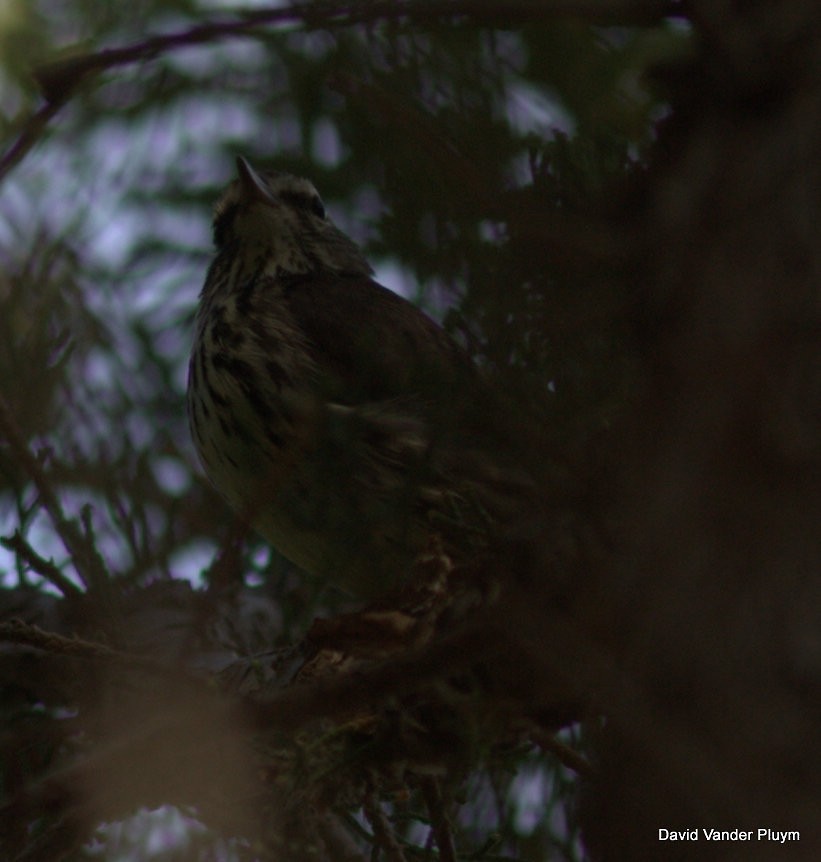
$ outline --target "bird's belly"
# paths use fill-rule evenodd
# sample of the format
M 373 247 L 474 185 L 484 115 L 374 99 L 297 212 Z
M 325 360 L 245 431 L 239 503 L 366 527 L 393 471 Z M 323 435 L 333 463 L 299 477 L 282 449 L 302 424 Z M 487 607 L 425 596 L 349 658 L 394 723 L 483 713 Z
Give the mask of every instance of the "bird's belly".
M 290 413 L 291 421 L 266 425 L 238 388 L 227 404 L 206 406 L 209 417 L 205 420 L 202 409 L 191 406 L 191 424 L 199 455 L 208 477 L 242 519 L 255 528 L 283 556 L 307 572 L 326 579 L 358 595 L 376 594 L 385 588 L 384 577 L 387 572 L 400 581 L 412 558 L 411 549 L 418 543 L 405 534 L 408 521 L 396 517 L 394 510 L 386 517 L 386 504 L 376 502 L 355 486 L 361 468 L 347 441 L 328 443 L 317 410 L 302 402 L 302 409 L 294 409 L 296 398 L 286 395 L 281 406 Z M 219 422 L 218 409 L 231 419 Z

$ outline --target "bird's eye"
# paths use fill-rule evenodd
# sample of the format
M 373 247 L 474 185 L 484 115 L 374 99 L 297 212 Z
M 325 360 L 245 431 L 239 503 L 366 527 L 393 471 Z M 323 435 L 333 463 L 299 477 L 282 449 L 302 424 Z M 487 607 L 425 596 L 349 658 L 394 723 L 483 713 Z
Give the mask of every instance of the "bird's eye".
M 309 211 L 320 218 L 324 219 L 326 215 L 325 208 L 318 194 L 314 192 L 310 193 L 299 191 L 285 191 L 281 193 L 281 199 L 289 204 L 296 209 L 304 211 Z

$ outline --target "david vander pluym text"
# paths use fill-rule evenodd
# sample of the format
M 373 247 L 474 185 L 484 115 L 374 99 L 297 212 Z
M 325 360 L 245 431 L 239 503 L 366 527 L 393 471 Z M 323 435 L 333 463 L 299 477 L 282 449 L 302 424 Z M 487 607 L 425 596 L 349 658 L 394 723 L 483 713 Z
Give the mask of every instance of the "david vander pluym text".
M 701 839 L 719 842 L 729 841 L 733 842 L 742 841 L 767 841 L 781 843 L 800 840 L 800 834 L 797 830 L 785 831 L 768 828 L 761 828 L 748 830 L 737 828 L 730 830 L 722 830 L 711 828 L 677 830 L 658 828 L 659 841 L 697 841 Z

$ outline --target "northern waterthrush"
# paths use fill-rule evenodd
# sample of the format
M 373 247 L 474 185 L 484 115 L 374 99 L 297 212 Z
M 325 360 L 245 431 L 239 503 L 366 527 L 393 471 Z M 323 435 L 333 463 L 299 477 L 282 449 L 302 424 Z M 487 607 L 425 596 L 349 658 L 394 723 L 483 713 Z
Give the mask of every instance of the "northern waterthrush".
M 470 357 L 424 312 L 371 279 L 373 271 L 357 245 L 333 224 L 310 181 L 280 172 L 258 172 L 240 157 L 237 176 L 216 205 L 213 226 L 216 253 L 201 293 L 189 370 L 188 411 L 194 441 L 208 476 L 236 510 L 288 559 L 357 593 L 372 593 L 400 579 L 433 530 L 448 534 L 481 530 L 479 511 L 493 520 L 510 502 L 508 475 L 487 459 L 485 388 Z

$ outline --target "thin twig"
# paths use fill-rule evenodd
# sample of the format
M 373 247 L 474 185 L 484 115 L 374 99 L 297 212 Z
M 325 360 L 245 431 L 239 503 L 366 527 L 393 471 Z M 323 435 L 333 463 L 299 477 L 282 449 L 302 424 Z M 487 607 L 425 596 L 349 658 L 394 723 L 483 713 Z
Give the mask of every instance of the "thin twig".
M 422 794 L 430 816 L 431 829 L 439 851 L 439 862 L 456 862 L 456 848 L 454 843 L 452 831 L 439 784 L 434 777 L 423 777 L 420 782 Z
M 195 690 L 211 691 L 210 684 L 198 676 L 170 664 L 166 661 L 129 653 L 114 649 L 103 643 L 83 639 L 76 636 L 68 637 L 49 631 L 18 619 L 0 622 L 0 642 L 28 646 L 50 654 L 89 660 L 103 661 L 134 670 L 172 679 L 177 686 L 183 684 Z
M 406 858 L 401 846 L 395 836 L 393 830 L 372 789 L 367 793 L 363 802 L 363 812 L 373 831 L 373 835 L 376 846 L 384 850 L 387 858 L 391 862 L 407 862 Z
M 0 544 L 17 554 L 33 571 L 40 575 L 58 589 L 65 597 L 78 596 L 83 593 L 74 583 L 67 578 L 51 560 L 47 560 L 40 556 L 23 537 L 18 529 L 11 537 L 0 537 Z
M 54 654 L 91 658 L 102 658 L 107 659 L 123 657 L 122 654 L 101 643 L 86 641 L 76 637 L 69 638 L 56 633 L 46 631 L 35 625 L 24 622 L 18 619 L 0 622 L 0 641 L 29 646 Z
M 56 99 L 43 105 L 26 121 L 17 137 L 13 143 L 0 159 L 0 183 L 11 169 L 21 160 L 43 135 L 50 121 L 59 111 L 65 102 L 65 99 Z
M 590 762 L 575 750 L 561 741 L 554 735 L 536 727 L 531 727 L 529 731 L 530 738 L 544 751 L 553 754 L 561 763 L 565 767 L 582 776 L 589 777 L 594 774 L 594 769 Z
M 347 830 L 339 820 L 337 816 L 331 813 L 327 813 L 318 818 L 316 825 L 317 832 L 323 844 L 330 862 L 367 862 L 367 856 L 360 850 Z
M 76 523 L 66 518 L 58 498 L 39 462 L 31 452 L 26 444 L 7 401 L 0 396 L 0 439 L 5 438 L 9 444 L 12 452 L 32 481 L 38 493 L 40 501 L 71 558 L 74 566 L 84 585 L 87 589 L 93 586 L 101 587 L 111 580 L 99 554 L 90 537 L 79 530 Z
M 204 580 L 208 585 L 210 593 L 215 594 L 241 586 L 243 577 L 243 553 L 245 541 L 250 531 L 251 519 L 240 516 L 232 520 L 212 562 L 204 574 Z

